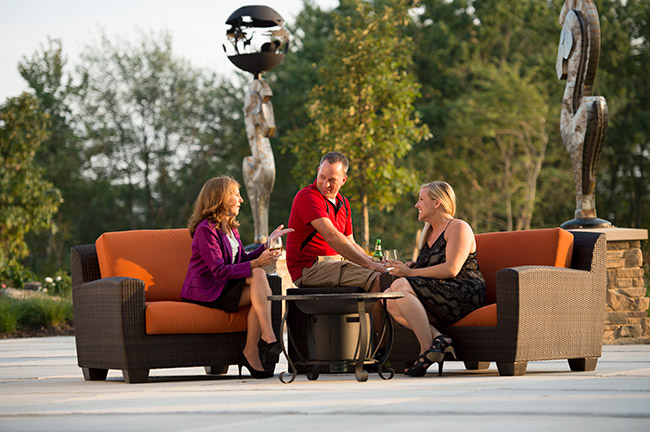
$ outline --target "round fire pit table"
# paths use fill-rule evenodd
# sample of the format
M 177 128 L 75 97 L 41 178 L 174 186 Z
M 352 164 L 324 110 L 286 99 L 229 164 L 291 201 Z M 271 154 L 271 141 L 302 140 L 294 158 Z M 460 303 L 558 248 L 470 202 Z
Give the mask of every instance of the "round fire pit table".
M 363 365 L 375 365 L 379 376 L 383 379 L 390 379 L 395 375 L 392 369 L 387 369 L 388 375 L 384 374 L 384 364 L 390 353 L 393 340 L 393 328 L 392 321 L 386 309 L 386 301 L 404 297 L 404 293 L 333 293 L 329 294 L 296 294 L 267 296 L 270 301 L 282 301 L 284 311 L 281 323 L 281 334 L 284 333 L 288 311 L 287 302 L 294 302 L 301 311 L 311 316 L 313 326 L 315 317 L 354 314 L 358 315 L 359 328 L 354 358 L 335 359 L 311 358 L 292 361 L 285 346 L 283 338 L 280 338 L 283 352 L 286 358 L 291 372 L 282 372 L 279 377 L 282 382 L 287 383 L 293 382 L 297 374 L 297 366 L 303 366 L 307 368 L 307 377 L 311 380 L 317 379 L 319 375 L 319 365 L 326 365 L 330 366 L 342 364 L 354 366 L 356 379 L 360 382 L 368 381 L 368 372 L 363 369 Z M 384 355 L 379 359 L 375 358 L 376 351 L 369 354 L 371 328 L 369 313 L 377 301 L 381 301 L 384 324 L 378 346 L 386 339 Z M 291 332 L 287 329 L 287 341 L 289 345 L 293 343 Z M 315 346 L 319 342 L 311 339 L 308 344 Z M 311 330 L 308 337 L 315 339 L 316 335 Z M 284 379 L 290 373 L 290 379 Z

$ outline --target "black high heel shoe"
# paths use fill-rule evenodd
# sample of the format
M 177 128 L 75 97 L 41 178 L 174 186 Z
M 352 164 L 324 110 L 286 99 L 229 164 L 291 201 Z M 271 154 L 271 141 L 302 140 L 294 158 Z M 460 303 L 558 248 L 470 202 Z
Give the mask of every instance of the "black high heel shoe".
M 258 345 L 259 355 L 262 363 L 277 363 L 278 359 L 278 355 L 282 352 L 282 347 L 281 342 L 277 341 L 269 343 L 260 338 Z
M 442 377 L 443 364 L 445 360 L 456 359 L 455 351 L 451 343 L 447 341 L 448 336 L 440 334 L 434 339 L 433 344 L 420 356 L 414 364 L 404 371 L 404 374 L 409 376 L 420 377 L 424 376 L 428 368 L 434 363 L 438 363 L 438 375 Z
M 237 359 L 239 377 L 241 380 L 241 373 L 242 367 L 246 367 L 253 378 L 259 379 L 264 378 L 268 378 L 273 376 L 272 372 L 270 373 L 265 370 L 260 371 L 260 370 L 255 369 L 251 366 L 243 352 L 239 353 L 238 360 Z

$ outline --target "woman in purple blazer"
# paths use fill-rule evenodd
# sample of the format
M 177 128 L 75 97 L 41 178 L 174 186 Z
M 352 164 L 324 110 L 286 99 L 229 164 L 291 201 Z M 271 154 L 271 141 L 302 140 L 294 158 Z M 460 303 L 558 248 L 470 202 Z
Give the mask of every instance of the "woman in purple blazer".
M 272 328 L 270 302 L 266 297 L 272 294 L 263 267 L 278 260 L 280 252 L 268 250 L 268 241 L 249 254 L 245 252 L 237 228 L 239 224 L 236 219 L 243 201 L 239 192 L 240 186 L 233 178 L 225 176 L 212 178 L 205 183 L 195 203 L 193 213 L 188 222 L 188 228 L 192 237 L 191 256 L 187 273 L 181 293 L 182 300 L 230 312 L 236 312 L 240 306 L 251 305 L 248 317 L 247 337 L 244 349 L 238 359 L 239 376 L 243 367 L 246 367 L 254 378 L 264 378 L 272 376 L 272 372 L 265 372 L 261 358 L 268 354 L 278 355 L 282 349 Z M 281 225 L 269 235 L 269 240 L 287 234 L 292 229 L 283 229 Z

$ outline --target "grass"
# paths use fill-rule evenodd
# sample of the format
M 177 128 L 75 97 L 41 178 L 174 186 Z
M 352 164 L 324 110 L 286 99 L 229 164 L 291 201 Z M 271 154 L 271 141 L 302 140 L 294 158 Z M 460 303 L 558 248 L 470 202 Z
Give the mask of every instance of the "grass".
M 7 334 L 11 334 L 16 331 L 20 315 L 19 308 L 15 305 L 13 300 L 5 298 L 0 298 L 0 333 Z
M 10 336 L 18 331 L 31 328 L 47 328 L 52 327 L 57 328 L 72 323 L 73 319 L 72 304 L 71 300 L 66 298 L 60 299 L 45 296 L 23 300 L 19 300 L 8 298 L 0 298 L 0 333 L 6 336 Z

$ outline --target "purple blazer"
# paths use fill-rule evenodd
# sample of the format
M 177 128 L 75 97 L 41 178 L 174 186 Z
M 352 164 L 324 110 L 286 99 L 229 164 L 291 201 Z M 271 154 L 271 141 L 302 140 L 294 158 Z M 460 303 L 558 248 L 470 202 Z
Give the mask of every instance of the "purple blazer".
M 237 230 L 232 230 L 239 244 L 239 250 L 233 263 L 231 246 L 226 234 L 221 231 L 212 223 L 205 219 L 196 226 L 191 247 L 191 256 L 186 277 L 181 292 L 181 297 L 190 300 L 205 302 L 212 302 L 218 298 L 227 282 L 234 279 L 248 278 L 251 274 L 251 268 L 250 261 L 256 258 L 265 250 L 265 245 L 260 245 L 254 252 L 246 253 Z

